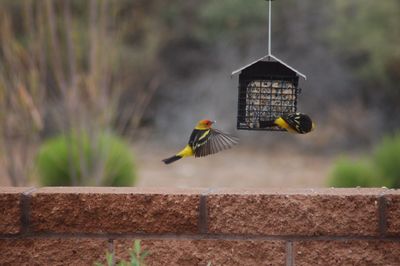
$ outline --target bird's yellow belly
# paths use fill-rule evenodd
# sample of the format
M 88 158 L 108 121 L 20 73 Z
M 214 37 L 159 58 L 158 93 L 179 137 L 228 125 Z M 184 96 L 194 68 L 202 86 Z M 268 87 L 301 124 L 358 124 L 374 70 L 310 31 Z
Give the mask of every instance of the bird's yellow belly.
M 296 132 L 296 131 L 291 128 L 280 116 L 279 118 L 275 120 L 275 124 L 282 128 L 287 130 L 288 131 L 293 133 Z
M 185 145 L 187 146 L 176 155 L 184 157 L 192 156 L 194 155 L 193 150 L 189 145 Z

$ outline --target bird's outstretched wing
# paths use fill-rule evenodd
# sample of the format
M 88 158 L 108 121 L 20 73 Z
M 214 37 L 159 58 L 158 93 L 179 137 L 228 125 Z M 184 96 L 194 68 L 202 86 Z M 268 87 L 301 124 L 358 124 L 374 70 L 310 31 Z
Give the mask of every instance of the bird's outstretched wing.
M 194 152 L 195 157 L 203 157 L 212 154 L 214 154 L 220 151 L 231 148 L 234 145 L 238 143 L 238 139 L 237 138 L 218 130 L 214 129 L 210 129 L 209 136 L 207 137 L 207 141 L 202 142 L 198 143 L 195 147 Z

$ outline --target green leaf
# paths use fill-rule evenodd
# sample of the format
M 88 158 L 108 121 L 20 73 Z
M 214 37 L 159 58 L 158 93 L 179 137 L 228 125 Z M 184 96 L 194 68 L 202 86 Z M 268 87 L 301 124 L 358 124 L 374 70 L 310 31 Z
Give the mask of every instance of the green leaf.
M 137 255 L 140 254 L 141 250 L 141 240 L 135 240 L 134 243 L 134 248 L 135 252 Z
M 109 266 L 113 266 L 114 257 L 113 253 L 111 253 L 107 251 L 106 254 L 107 265 Z
M 127 266 L 128 265 L 126 261 L 122 260 L 124 261 L 121 261 L 121 262 L 116 265 L 118 266 Z
M 139 260 L 138 259 L 136 254 L 134 253 L 136 252 L 131 252 L 131 258 L 130 265 L 133 266 L 139 266 L 140 264 Z

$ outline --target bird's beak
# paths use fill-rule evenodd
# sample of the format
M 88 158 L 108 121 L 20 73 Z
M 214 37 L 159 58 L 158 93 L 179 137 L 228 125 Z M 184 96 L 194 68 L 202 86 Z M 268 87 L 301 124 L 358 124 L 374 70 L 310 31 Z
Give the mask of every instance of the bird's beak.
M 213 124 L 217 123 L 216 122 L 215 120 L 210 122 Z

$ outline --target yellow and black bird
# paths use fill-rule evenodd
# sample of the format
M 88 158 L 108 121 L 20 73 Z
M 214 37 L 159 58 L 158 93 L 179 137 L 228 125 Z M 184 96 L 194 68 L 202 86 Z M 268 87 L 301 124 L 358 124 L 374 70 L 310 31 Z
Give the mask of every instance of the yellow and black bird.
M 169 164 L 178 160 L 185 157 L 192 156 L 199 157 L 203 157 L 209 155 L 214 154 L 222 150 L 229 149 L 238 142 L 238 139 L 211 127 L 215 121 L 205 120 L 200 120 L 192 132 L 187 145 L 179 152 L 177 154 L 163 160 L 164 164 Z
M 287 114 L 282 116 L 275 119 L 274 124 L 280 127 L 281 128 L 293 133 L 304 134 L 311 132 L 315 127 L 314 123 L 308 115 L 300 113 L 293 113 L 291 114 Z

